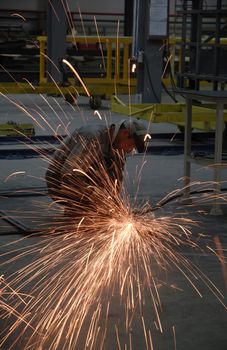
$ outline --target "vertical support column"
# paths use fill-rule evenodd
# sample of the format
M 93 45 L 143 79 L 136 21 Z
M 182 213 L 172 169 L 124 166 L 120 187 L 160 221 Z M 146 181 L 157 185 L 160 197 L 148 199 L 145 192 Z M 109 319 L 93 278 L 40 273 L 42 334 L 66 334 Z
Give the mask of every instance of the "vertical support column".
M 142 103 L 142 96 L 144 88 L 144 60 L 145 38 L 145 29 L 146 25 L 144 15 L 147 11 L 146 10 L 147 0 L 134 0 L 133 26 L 133 37 L 132 54 L 137 60 L 137 84 L 136 95 L 137 103 Z
M 142 102 L 149 103 L 160 103 L 161 101 L 162 81 L 161 83 L 163 64 L 163 40 L 166 33 L 162 36 L 157 29 L 161 22 L 156 22 L 156 13 L 160 14 L 164 8 L 161 2 L 154 0 L 135 0 L 134 13 L 134 54 L 136 57 L 138 62 L 137 81 L 137 97 L 142 96 Z M 150 29 L 152 23 L 152 27 L 157 31 L 153 34 Z
M 163 47 L 163 41 L 149 39 L 146 43 L 144 53 L 144 76 L 143 85 L 144 83 L 143 90 L 143 103 L 161 103 L 162 82 L 163 60 L 163 49 L 160 47 Z
M 214 170 L 214 203 L 210 213 L 212 215 L 221 215 L 223 214 L 222 210 L 220 206 L 220 199 L 219 199 L 221 184 L 220 186 L 221 176 L 221 172 L 222 154 L 222 150 L 223 128 L 223 115 L 224 109 L 223 102 L 219 101 L 218 100 L 216 107 L 216 124 L 215 137 L 215 141 Z
M 216 15 L 216 23 L 215 40 L 214 49 L 213 68 L 213 72 L 214 76 L 218 77 L 220 74 L 220 66 L 221 66 L 220 62 L 220 58 L 222 50 L 220 46 L 221 30 L 221 21 L 222 19 L 221 14 L 222 4 L 222 0 L 217 0 Z M 218 80 L 214 80 L 213 83 L 213 88 L 214 90 L 218 90 Z
M 178 80 L 178 84 L 180 88 L 185 88 L 185 81 L 184 77 L 185 69 L 185 57 L 186 53 L 187 37 L 187 0 L 183 0 L 182 9 L 183 12 L 182 17 L 182 28 L 181 39 L 182 43 L 179 45 L 181 45 L 179 57 L 179 72 L 180 74 Z
M 66 5 L 65 0 L 52 0 L 48 1 L 47 14 L 47 54 L 49 58 L 47 61 L 47 70 L 48 74 L 47 77 L 48 81 L 51 81 L 49 74 L 55 81 L 59 82 L 63 80 L 64 70 L 63 72 L 64 67 L 62 65 L 62 59 L 65 58 L 66 52 L 66 42 L 67 24 L 67 20 Z
M 192 79 L 189 79 L 189 88 L 199 90 L 198 81 L 196 78 L 196 74 L 199 74 L 200 50 L 201 52 L 201 16 L 200 14 L 201 6 L 203 6 L 203 2 L 200 0 L 192 0 L 192 12 L 191 19 L 190 36 L 190 40 L 188 44 L 189 45 L 190 59 L 189 66 L 190 64 L 190 70 L 194 75 Z
M 189 197 L 190 193 L 190 184 L 191 166 L 190 162 L 191 152 L 191 142 L 192 122 L 192 101 L 190 98 L 186 98 L 186 107 L 185 122 L 184 143 L 184 187 L 185 185 L 184 192 L 184 197 Z
M 124 13 L 124 36 L 132 36 L 133 26 L 133 14 L 134 0 L 125 0 Z

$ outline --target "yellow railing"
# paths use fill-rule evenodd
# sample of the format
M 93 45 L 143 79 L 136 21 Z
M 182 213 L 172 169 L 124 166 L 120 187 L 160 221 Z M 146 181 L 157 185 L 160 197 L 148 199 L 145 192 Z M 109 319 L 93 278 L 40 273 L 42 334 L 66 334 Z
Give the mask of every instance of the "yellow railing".
M 89 36 L 85 37 L 83 36 L 79 37 L 66 36 L 66 42 L 76 46 L 77 44 L 81 44 L 86 45 L 93 44 L 102 45 L 102 49 L 105 49 L 107 53 L 105 58 L 105 63 L 106 69 L 104 77 L 96 78 L 86 78 L 90 82 L 94 81 L 95 83 L 102 82 L 114 84 L 123 84 L 127 85 L 130 72 L 129 71 L 129 66 L 130 49 L 132 42 L 132 37 L 97 37 Z M 40 69 L 39 80 L 40 84 L 45 84 L 47 81 L 45 71 L 46 54 L 46 50 L 47 36 L 39 36 L 38 38 L 40 50 L 40 59 L 39 63 Z M 121 56 L 123 51 L 123 57 Z

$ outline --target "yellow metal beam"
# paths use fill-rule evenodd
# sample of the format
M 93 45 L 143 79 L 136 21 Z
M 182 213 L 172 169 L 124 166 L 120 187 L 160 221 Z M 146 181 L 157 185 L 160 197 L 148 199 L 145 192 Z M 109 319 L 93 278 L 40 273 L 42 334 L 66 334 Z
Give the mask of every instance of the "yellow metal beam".
M 27 123 L 23 123 L 7 122 L 9 123 L 1 124 L 0 125 L 0 136 L 26 136 L 31 137 L 35 135 L 35 129 L 33 125 L 34 124 Z
M 113 96 L 111 100 L 111 111 L 117 113 L 135 117 L 150 121 L 154 123 L 169 123 L 174 124 L 180 126 L 184 126 L 186 108 L 185 104 L 181 103 L 171 104 L 135 104 L 127 105 L 122 102 L 117 96 Z M 206 107 L 194 106 L 193 107 L 192 126 L 193 128 L 207 131 L 215 129 L 215 125 L 216 117 L 215 109 L 211 108 L 207 108 L 207 104 Z M 224 114 L 224 119 L 227 120 L 227 110 Z
M 23 93 L 32 94 L 36 94 L 43 93 L 66 95 L 66 94 L 81 95 L 86 95 L 83 86 L 71 85 L 65 87 L 57 84 L 51 83 L 47 83 L 39 85 L 34 86 L 28 83 L 22 83 L 16 82 L 18 83 L 0 83 L 0 92 L 7 94 L 11 93 L 20 94 L 25 94 Z M 117 82 L 114 85 L 113 80 L 109 81 L 103 81 L 102 84 L 91 78 L 92 79 L 84 79 L 85 84 L 88 90 L 91 95 L 98 95 L 104 98 L 109 98 L 117 91 L 118 94 L 124 94 L 128 92 L 128 87 Z M 135 91 L 135 86 L 134 81 L 131 87 L 131 92 L 134 93 Z

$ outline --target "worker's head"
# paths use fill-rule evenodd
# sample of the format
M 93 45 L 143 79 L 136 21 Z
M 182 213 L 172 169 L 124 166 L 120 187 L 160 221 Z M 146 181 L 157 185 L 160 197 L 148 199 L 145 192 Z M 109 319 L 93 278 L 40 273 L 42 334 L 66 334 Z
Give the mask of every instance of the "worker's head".
M 145 137 L 148 132 L 146 128 L 141 122 L 133 121 L 125 121 L 125 120 L 118 123 L 117 124 L 116 123 L 112 141 L 115 148 L 125 153 L 129 153 L 133 151 L 135 149 L 140 153 L 144 151 L 145 147 L 145 140 L 144 142 Z

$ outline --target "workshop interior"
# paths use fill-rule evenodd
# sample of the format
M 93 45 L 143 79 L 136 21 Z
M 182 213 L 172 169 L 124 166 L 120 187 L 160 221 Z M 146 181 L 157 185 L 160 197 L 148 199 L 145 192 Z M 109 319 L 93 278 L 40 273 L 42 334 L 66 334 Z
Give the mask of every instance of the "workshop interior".
M 0 0 L 0 350 L 7 350 L 105 350 L 170 350 L 227 350 L 226 318 L 227 258 L 227 62 L 227 0 L 75 0 Z M 65 199 L 52 200 L 46 181 L 46 172 L 58 150 L 68 149 L 68 137 L 80 128 L 90 124 L 92 133 L 97 125 L 120 127 L 129 123 L 142 123 L 147 131 L 142 152 L 134 151 L 126 154 L 121 193 L 117 193 L 117 184 L 107 180 L 101 164 L 99 170 L 103 188 L 96 193 L 96 179 L 89 178 L 95 210 L 69 220 L 64 209 Z M 82 165 L 82 169 L 73 169 L 74 175 L 88 176 Z M 75 201 L 73 185 L 66 200 Z M 86 146 L 81 158 L 86 164 Z M 95 157 L 95 146 L 90 152 Z

